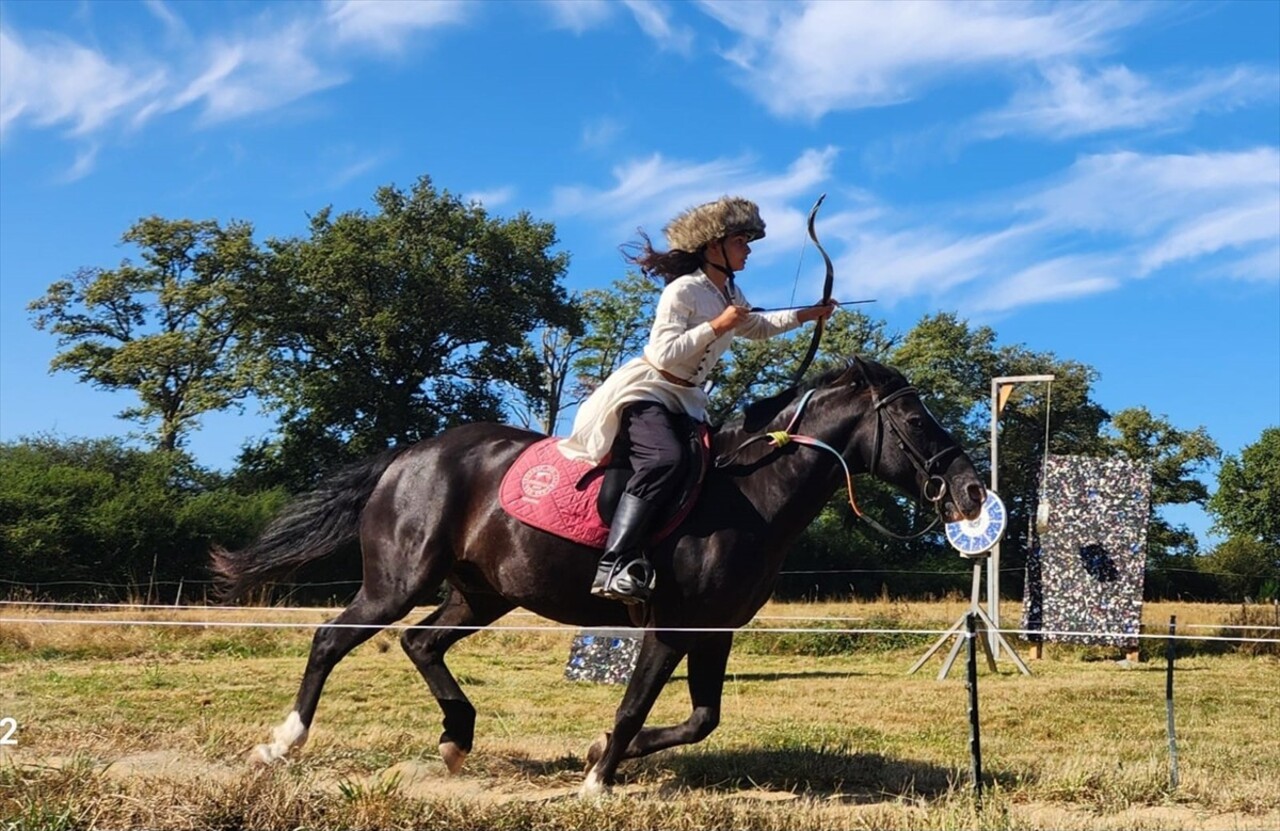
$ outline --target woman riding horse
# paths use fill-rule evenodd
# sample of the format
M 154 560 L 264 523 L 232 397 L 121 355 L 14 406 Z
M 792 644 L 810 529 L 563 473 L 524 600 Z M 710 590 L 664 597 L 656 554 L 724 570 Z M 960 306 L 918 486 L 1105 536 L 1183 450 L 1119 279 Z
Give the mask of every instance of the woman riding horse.
M 628 463 L 632 469 L 611 522 L 609 535 L 590 593 L 633 605 L 649 599 L 655 584 L 655 571 L 644 552 L 656 516 L 680 487 L 685 444 L 678 415 L 705 422 L 708 397 L 702 385 L 735 336 L 761 339 L 787 332 L 808 321 L 827 319 L 838 304 L 834 302 L 796 311 L 753 312 L 734 276 L 745 267 L 753 242 L 765 237 L 765 226 L 755 202 L 728 196 L 683 212 L 665 227 L 670 251 L 656 252 L 645 235 L 638 254 L 629 258 L 649 276 L 660 276 L 666 283 L 658 301 L 648 342 L 641 354 L 620 367 L 579 408 L 570 436 L 559 444 L 564 456 L 595 465 L 610 457 L 613 463 Z

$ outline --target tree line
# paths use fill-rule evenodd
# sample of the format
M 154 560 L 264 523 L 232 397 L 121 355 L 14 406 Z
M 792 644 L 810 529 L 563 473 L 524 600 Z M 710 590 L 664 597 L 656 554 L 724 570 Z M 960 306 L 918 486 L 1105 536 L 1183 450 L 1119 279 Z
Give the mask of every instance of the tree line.
M 247 543 L 289 496 L 306 491 L 335 466 L 475 420 L 508 421 L 551 434 L 564 427 L 564 414 L 644 344 L 659 287 L 640 274 L 624 273 L 608 288 L 570 294 L 563 285 L 570 257 L 558 251 L 554 226 L 522 212 L 502 219 L 422 178 L 409 189 L 378 188 L 371 211 L 316 211 L 304 236 L 256 241 L 251 223 L 143 217 L 122 235 L 138 254 L 113 268 L 87 267 L 54 282 L 30 306 L 34 325 L 59 339 L 51 366 L 101 390 L 131 393 L 135 403 L 118 414 L 139 431 L 113 440 L 31 436 L 0 445 L 0 580 L 59 596 L 94 594 L 69 582 L 124 584 L 135 595 L 204 584 L 208 546 Z M 1090 398 L 1097 371 L 1070 358 L 999 343 L 996 332 L 945 313 L 928 315 L 903 334 L 860 311 L 841 310 L 829 321 L 814 372 L 860 354 L 899 368 L 982 468 L 988 461 L 991 377 L 1053 373 L 1052 409 L 1046 414 L 1043 388 L 1016 386 L 1000 417 L 1000 488 L 1012 517 L 1001 562 L 1020 570 L 1043 454 L 1120 456 L 1151 467 L 1153 479 L 1147 584 L 1150 596 L 1213 599 L 1280 595 L 1280 428 L 1269 428 L 1238 456 L 1225 457 L 1204 427 L 1182 428 L 1140 406 L 1110 413 Z M 855 518 L 838 494 L 793 552 L 777 591 L 783 596 L 887 593 L 915 597 L 967 589 L 967 567 L 935 533 L 905 543 L 880 537 Z M 712 420 L 728 420 L 747 402 L 785 387 L 807 344 L 803 337 L 737 342 L 712 377 Z M 231 471 L 204 469 L 183 449 L 204 414 L 258 406 L 276 419 L 270 438 L 244 444 Z M 867 476 L 857 483 L 863 509 L 906 532 L 928 520 Z M 1163 518 L 1161 506 L 1203 505 L 1227 542 L 1202 552 L 1192 532 Z M 300 578 L 326 584 L 358 577 L 353 553 Z M 1218 487 L 1212 495 L 1200 477 L 1219 461 Z

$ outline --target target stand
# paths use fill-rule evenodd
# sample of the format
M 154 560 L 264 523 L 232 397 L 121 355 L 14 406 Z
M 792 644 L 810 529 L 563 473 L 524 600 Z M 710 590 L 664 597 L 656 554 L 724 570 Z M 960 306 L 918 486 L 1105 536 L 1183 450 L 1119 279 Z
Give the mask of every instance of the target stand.
M 979 516 L 975 519 L 946 524 L 946 535 L 949 543 L 965 558 L 971 560 L 973 565 L 970 607 L 930 648 L 909 670 L 907 674 L 914 674 L 953 637 L 954 642 L 937 676 L 939 682 L 946 678 L 968 635 L 967 621 L 971 614 L 976 619 L 976 636 L 983 649 L 989 669 L 996 673 L 997 668 L 991 644 L 993 639 L 1003 646 L 1023 674 L 1030 675 L 1030 670 L 1002 635 L 980 602 L 981 579 L 983 571 L 987 566 L 991 550 L 999 541 L 1007 525 L 1007 516 L 1003 503 L 994 492 L 989 491 Z

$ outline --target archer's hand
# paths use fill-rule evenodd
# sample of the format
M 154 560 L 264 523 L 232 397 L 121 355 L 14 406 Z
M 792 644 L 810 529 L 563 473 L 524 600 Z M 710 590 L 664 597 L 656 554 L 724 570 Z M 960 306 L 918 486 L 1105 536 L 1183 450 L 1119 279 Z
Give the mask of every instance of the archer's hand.
M 829 299 L 825 303 L 817 305 L 801 310 L 798 315 L 800 321 L 805 322 L 816 320 L 825 320 L 830 318 L 839 304 L 835 299 Z
M 717 317 L 711 320 L 710 323 L 717 337 L 737 328 L 744 320 L 751 311 L 747 306 L 731 305 L 725 308 Z

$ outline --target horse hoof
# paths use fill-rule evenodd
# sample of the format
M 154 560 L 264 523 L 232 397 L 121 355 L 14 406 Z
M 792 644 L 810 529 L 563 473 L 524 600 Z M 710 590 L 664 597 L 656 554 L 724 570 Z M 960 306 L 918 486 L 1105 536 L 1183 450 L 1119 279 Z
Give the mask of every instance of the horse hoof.
M 586 799 L 597 799 L 605 797 L 610 794 L 611 788 L 592 770 L 587 774 L 583 784 L 579 792 L 580 797 Z
M 452 742 L 446 742 L 439 745 L 439 750 L 441 757 L 445 764 L 449 774 L 457 774 L 462 767 L 468 752 L 462 749 Z
M 276 753 L 271 745 L 265 744 L 259 744 L 249 752 L 246 759 L 249 764 L 253 766 L 269 766 L 284 756 Z
M 601 733 L 587 750 L 586 759 L 587 763 L 584 772 L 589 774 L 602 757 L 611 735 L 610 731 L 606 731 Z

